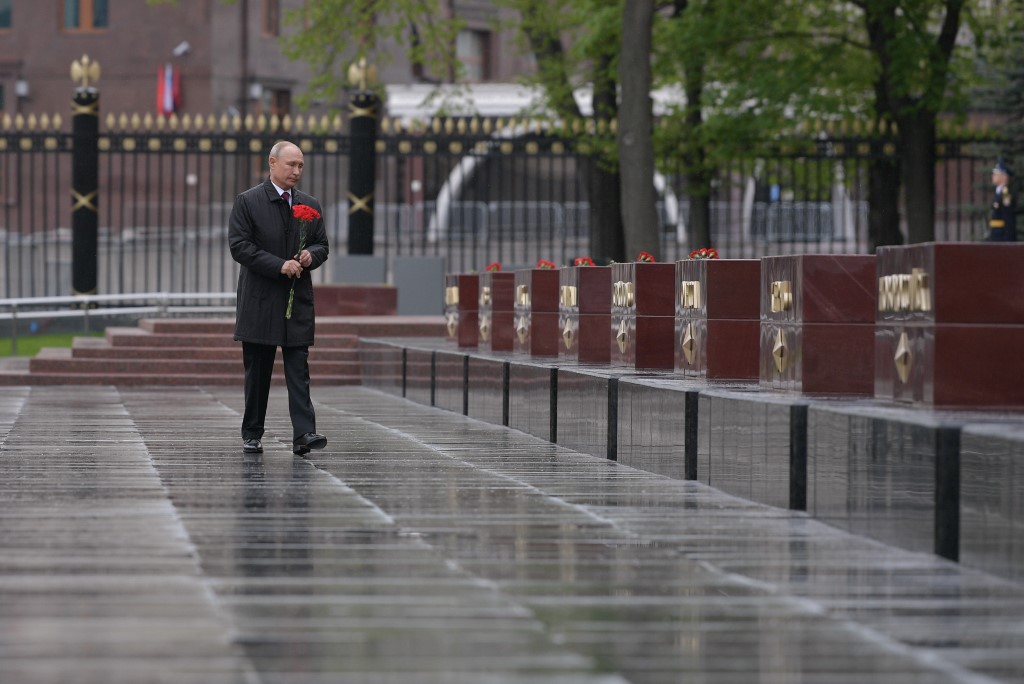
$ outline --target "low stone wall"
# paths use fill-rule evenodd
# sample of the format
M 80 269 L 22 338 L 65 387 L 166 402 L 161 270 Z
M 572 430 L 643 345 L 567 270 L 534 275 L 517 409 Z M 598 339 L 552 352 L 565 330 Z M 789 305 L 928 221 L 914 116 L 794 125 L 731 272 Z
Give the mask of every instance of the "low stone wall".
M 505 425 L 578 451 L 677 479 L 698 480 L 735 496 L 777 507 L 807 511 L 809 516 L 885 543 L 916 551 L 929 552 L 1013 579 L 1024 579 L 1024 421 L 1019 413 L 958 412 L 902 408 L 869 399 L 830 399 L 764 389 L 754 384 L 723 384 L 683 378 L 669 371 L 633 372 L 619 368 L 538 362 L 522 354 L 465 350 L 439 339 L 363 340 L 364 384 L 421 403 L 440 407 L 491 423 Z

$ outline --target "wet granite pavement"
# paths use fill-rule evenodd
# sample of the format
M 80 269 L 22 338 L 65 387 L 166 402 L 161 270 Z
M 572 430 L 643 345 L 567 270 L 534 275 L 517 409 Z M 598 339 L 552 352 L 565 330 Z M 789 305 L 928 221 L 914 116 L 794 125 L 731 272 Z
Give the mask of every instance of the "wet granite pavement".
M 906 552 L 838 530 L 797 513 L 743 501 L 694 482 L 673 480 L 560 448 L 539 439 L 359 387 L 314 388 L 319 429 L 329 437 L 328 448 L 304 458 L 291 455 L 284 391 L 274 390 L 264 455 L 240 453 L 241 390 L 234 388 L 7 387 L 0 395 L 0 683 L 54 682 L 325 683 L 705 683 L 1024 682 L 1024 587 L 924 554 Z

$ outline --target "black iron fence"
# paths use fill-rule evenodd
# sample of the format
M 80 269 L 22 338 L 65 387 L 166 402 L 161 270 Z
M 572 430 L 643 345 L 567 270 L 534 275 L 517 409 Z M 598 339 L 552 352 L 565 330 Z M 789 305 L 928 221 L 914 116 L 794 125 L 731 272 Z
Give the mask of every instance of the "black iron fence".
M 226 246 L 227 219 L 235 195 L 263 179 L 269 148 L 280 138 L 292 139 L 303 149 L 307 165 L 302 188 L 322 200 L 333 252 L 343 254 L 347 242 L 349 139 L 341 119 L 254 120 L 249 126 L 210 117 L 176 120 L 107 116 L 99 134 L 97 291 L 102 294 L 145 292 L 213 292 L 234 290 L 237 271 Z M 520 122 L 461 122 L 401 129 L 384 125 L 378 139 L 374 201 L 375 253 L 387 257 L 426 255 L 443 257 L 449 271 L 479 270 L 495 259 L 509 265 L 533 264 L 539 257 L 563 264 L 587 253 L 592 220 L 584 163 L 572 142 Z M 723 165 L 714 173 L 710 198 L 712 242 L 726 258 L 809 252 L 860 253 L 868 252 L 868 169 L 870 160 L 894 155 L 893 142 L 879 137 L 835 134 L 781 144 Z M 0 134 L 0 298 L 67 295 L 71 292 L 71 137 L 58 118 L 4 118 Z M 984 237 L 994 145 L 962 136 L 941 140 L 938 151 L 936 240 L 975 241 Z M 691 250 L 686 229 L 690 199 L 679 160 L 662 159 L 655 180 L 665 259 L 678 258 Z M 337 278 L 329 263 L 315 275 L 323 283 Z

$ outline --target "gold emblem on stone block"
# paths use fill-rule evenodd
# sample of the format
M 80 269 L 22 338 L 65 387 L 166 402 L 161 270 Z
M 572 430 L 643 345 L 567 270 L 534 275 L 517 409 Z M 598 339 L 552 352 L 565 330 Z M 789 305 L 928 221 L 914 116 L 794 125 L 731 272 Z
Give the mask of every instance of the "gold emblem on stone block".
M 449 337 L 455 337 L 457 333 L 458 323 L 457 313 L 451 312 L 446 315 L 446 326 Z
M 774 313 L 789 311 L 792 307 L 792 290 L 790 281 L 775 281 L 771 283 L 770 298 L 770 310 Z
M 574 335 L 573 325 L 571 320 L 567 318 L 562 335 L 565 347 L 567 350 L 571 349 Z
M 908 337 L 904 331 L 900 336 L 894 358 L 894 362 L 897 373 L 902 383 L 906 383 L 909 377 L 912 364 L 913 357 Z
M 700 300 L 701 294 L 699 281 L 682 281 L 680 285 L 680 304 L 683 309 L 698 309 L 700 306 Z
M 560 301 L 563 306 L 568 307 L 576 307 L 578 302 L 577 295 L 577 287 L 573 286 L 561 286 L 560 291 Z
M 482 285 L 479 298 L 479 304 L 482 306 L 486 306 L 490 305 L 491 301 L 491 287 Z
M 613 284 L 613 305 L 623 307 L 628 307 L 633 305 L 634 297 L 634 286 L 632 282 L 618 281 Z
M 459 290 L 457 286 L 448 286 L 445 290 L 445 306 L 454 306 L 459 304 Z
M 516 285 L 516 300 L 519 305 L 526 306 L 530 306 L 531 303 L 528 284 Z
M 781 328 L 777 330 L 772 351 L 772 356 L 775 367 L 778 373 L 783 373 L 787 368 L 789 359 L 790 351 L 787 345 L 785 335 Z
M 616 340 L 620 353 L 626 354 L 625 353 L 628 346 L 628 331 L 626 322 L 624 318 L 620 323 L 616 336 Z
M 878 310 L 882 312 L 927 312 L 931 310 L 931 295 L 928 274 L 923 268 L 913 268 L 910 274 L 893 274 L 879 277 L 878 304 Z
M 697 346 L 697 342 L 692 323 L 688 323 L 682 335 L 681 348 L 684 356 L 688 365 L 693 365 L 696 354 Z
M 486 342 L 490 339 L 491 327 L 491 321 L 489 316 L 482 316 L 481 319 L 479 328 L 481 341 L 482 340 Z
M 517 336 L 521 344 L 525 344 L 529 332 L 529 328 L 526 316 L 521 316 L 517 322 L 516 331 Z

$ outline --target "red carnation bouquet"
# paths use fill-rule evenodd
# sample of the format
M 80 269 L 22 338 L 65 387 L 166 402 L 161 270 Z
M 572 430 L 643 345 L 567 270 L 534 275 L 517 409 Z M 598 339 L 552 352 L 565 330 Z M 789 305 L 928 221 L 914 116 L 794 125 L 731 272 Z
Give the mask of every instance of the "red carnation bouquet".
M 315 209 L 306 205 L 295 204 L 292 209 L 293 217 L 299 222 L 299 244 L 297 253 L 293 258 L 297 261 L 305 247 L 309 228 L 314 221 L 321 218 L 321 214 Z M 292 315 L 294 295 L 295 280 L 293 280 L 290 291 L 285 315 L 286 319 L 290 319 Z
M 555 263 L 548 260 L 541 259 L 537 261 L 537 262 L 535 267 L 539 269 L 555 269 L 558 267 Z
M 587 256 L 582 256 L 574 259 L 573 264 L 575 266 L 595 266 L 595 263 L 591 257 Z
M 498 262 L 492 262 L 485 267 L 485 272 L 501 272 L 501 264 Z
M 689 259 L 718 259 L 720 254 L 713 248 L 701 248 L 692 251 L 689 255 Z
M 636 258 L 636 262 L 653 263 L 657 260 L 649 253 L 645 251 L 641 251 Z

